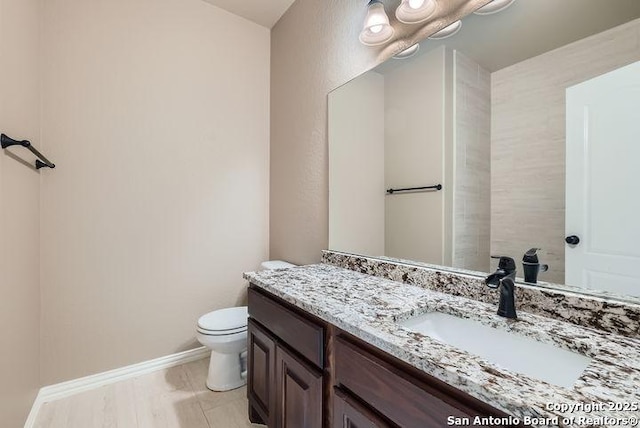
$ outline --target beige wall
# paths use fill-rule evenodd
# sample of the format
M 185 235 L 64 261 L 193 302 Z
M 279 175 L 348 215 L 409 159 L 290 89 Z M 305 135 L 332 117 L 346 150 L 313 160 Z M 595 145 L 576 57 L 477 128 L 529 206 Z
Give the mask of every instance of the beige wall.
M 541 247 L 540 260 L 550 265 L 550 271 L 541 275 L 539 280 L 564 283 L 565 189 L 565 94 L 566 88 L 633 62 L 640 60 L 640 19 L 522 62 L 492 74 L 492 180 L 491 253 L 498 255 L 509 255 L 520 261 L 526 250 L 532 247 Z
M 403 188 L 429 186 L 444 183 L 445 165 L 444 159 L 445 139 L 445 99 L 446 51 L 443 46 L 418 56 L 385 74 L 385 188 Z M 387 196 L 385 202 L 385 256 L 438 264 L 444 264 L 444 192 L 415 192 Z
M 491 75 L 476 62 L 459 51 L 454 51 L 454 94 L 455 160 L 454 231 L 454 244 L 453 267 L 486 272 L 489 271 L 490 250 L 491 182 L 491 139 L 490 135 L 491 125 Z
M 0 151 L 0 389 L 0 426 L 8 428 L 17 428 L 23 425 L 39 386 L 40 375 L 39 368 L 40 303 L 39 280 L 39 174 L 33 169 L 8 156 L 9 151 L 30 163 L 35 159 L 26 149 L 12 148 L 6 151 Z M 0 0 L 0 108 L 0 131 L 14 138 L 31 140 L 36 147 L 40 146 L 39 38 L 40 0 Z
M 327 94 L 376 64 L 376 50 L 363 47 L 358 40 L 358 27 L 352 23 L 365 18 L 361 2 L 337 0 L 324 1 L 310 0 L 297 0 L 272 29 L 271 62 L 271 117 L 270 258 L 285 259 L 297 264 L 313 263 L 320 259 L 320 250 L 328 248 L 328 183 Z
M 384 115 L 385 109 L 384 96 L 384 76 L 374 72 L 369 72 L 346 84 L 331 93 L 328 100 L 329 106 L 328 136 L 329 140 L 329 248 L 339 251 L 381 256 L 385 254 L 384 238 L 385 234 L 385 179 L 384 175 L 385 149 Z
M 254 269 L 268 256 L 269 30 L 199 0 L 47 0 L 44 10 L 43 121 L 44 148 L 59 167 L 48 173 L 42 188 L 42 376 L 45 385 L 197 347 L 193 331 L 198 317 L 213 309 L 243 303 L 247 289 L 241 272 Z
M 366 2 L 337 0 L 297 0 L 272 29 L 271 133 L 270 234 L 270 257 L 286 259 L 299 264 L 317 262 L 320 258 L 320 251 L 328 247 L 328 190 L 327 93 L 388 58 L 397 50 L 406 47 L 489 2 L 489 0 L 450 0 L 438 3 L 443 19 L 434 21 L 426 27 L 397 25 L 391 12 L 391 18 L 400 40 L 384 49 L 365 47 L 358 42 L 358 35 L 366 13 Z

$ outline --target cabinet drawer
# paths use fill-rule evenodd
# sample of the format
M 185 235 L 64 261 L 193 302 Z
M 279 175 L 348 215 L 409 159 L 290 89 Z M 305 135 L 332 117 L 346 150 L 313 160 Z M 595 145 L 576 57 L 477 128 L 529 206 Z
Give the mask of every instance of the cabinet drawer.
M 288 309 L 273 299 L 255 290 L 250 288 L 248 292 L 248 310 L 251 317 L 266 327 L 276 336 L 316 366 L 322 369 L 324 365 L 324 328 Z
M 411 378 L 394 366 L 339 336 L 336 341 L 335 357 L 336 383 L 350 391 L 379 412 L 401 427 L 439 428 L 447 425 L 447 418 L 451 416 L 463 418 L 478 414 L 462 403 L 427 384 Z
M 348 395 L 337 388 L 334 388 L 333 405 L 333 428 L 396 428 L 396 426 L 384 420 L 373 412 Z

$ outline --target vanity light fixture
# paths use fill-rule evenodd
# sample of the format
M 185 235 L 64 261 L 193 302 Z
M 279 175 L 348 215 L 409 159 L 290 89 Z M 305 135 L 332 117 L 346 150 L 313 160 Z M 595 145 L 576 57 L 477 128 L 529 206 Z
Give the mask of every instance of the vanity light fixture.
M 452 36 L 459 32 L 462 26 L 462 22 L 463 21 L 459 20 L 428 37 L 430 39 L 435 40 L 439 40 L 447 38 Z
M 405 59 L 409 58 L 413 56 L 418 52 L 420 47 L 419 43 L 416 43 L 408 48 L 393 56 L 392 58 L 397 59 Z
M 494 0 L 475 11 L 474 14 L 481 15 L 489 15 L 494 14 L 500 12 L 504 10 L 513 4 L 515 0 Z
M 385 11 L 385 7 L 381 0 L 369 0 L 368 5 L 368 10 L 364 25 L 359 37 L 361 43 L 367 46 L 375 46 L 384 45 L 392 39 L 395 33 L 394 29 L 390 24 L 389 18 Z M 438 0 L 402 0 L 396 11 L 395 15 L 399 22 L 406 24 L 416 24 L 425 22 L 434 16 L 437 8 Z M 513 4 L 516 0 L 494 0 L 474 12 L 478 15 L 490 15 L 503 11 Z M 427 38 L 434 40 L 441 40 L 452 36 L 458 33 L 462 26 L 462 21 L 458 20 Z M 417 52 L 419 46 L 415 45 L 394 56 L 394 58 L 408 58 Z
M 363 29 L 359 37 L 361 43 L 368 46 L 376 46 L 381 45 L 391 40 L 394 34 L 394 30 L 389 23 L 389 19 L 385 11 L 383 3 L 379 0 L 371 0 L 368 4 L 368 12 L 365 20 Z
M 401 22 L 407 24 L 415 24 L 423 22 L 429 19 L 434 14 L 437 4 L 435 0 L 403 0 L 396 11 L 396 18 Z

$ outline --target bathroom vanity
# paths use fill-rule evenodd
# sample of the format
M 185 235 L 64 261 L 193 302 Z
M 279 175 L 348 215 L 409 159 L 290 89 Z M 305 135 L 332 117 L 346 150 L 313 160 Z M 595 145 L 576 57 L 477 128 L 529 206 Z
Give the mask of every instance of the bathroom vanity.
M 250 420 L 272 427 L 405 427 L 484 426 L 473 423 L 476 416 L 494 418 L 490 426 L 587 426 L 575 420 L 579 417 L 632 417 L 639 412 L 632 404 L 625 410 L 592 413 L 574 409 L 570 412 L 559 405 L 591 402 L 608 403 L 640 403 L 640 351 L 638 340 L 520 311 L 518 321 L 510 322 L 496 315 L 494 304 L 431 290 L 424 286 L 404 283 L 324 263 L 290 269 L 244 274 L 249 283 L 248 386 Z M 569 387 L 553 380 L 549 381 L 508 369 L 485 358 L 412 330 L 405 321 L 433 311 L 448 314 L 572 353 L 587 361 Z M 537 355 L 545 366 L 552 366 L 546 355 Z
M 249 289 L 250 320 L 248 329 L 249 345 L 249 365 L 248 394 L 253 422 L 264 421 L 269 427 L 368 427 L 391 426 L 440 427 L 448 417 L 466 417 L 483 416 L 508 417 L 504 413 L 420 371 L 334 326 L 294 306 L 255 285 Z

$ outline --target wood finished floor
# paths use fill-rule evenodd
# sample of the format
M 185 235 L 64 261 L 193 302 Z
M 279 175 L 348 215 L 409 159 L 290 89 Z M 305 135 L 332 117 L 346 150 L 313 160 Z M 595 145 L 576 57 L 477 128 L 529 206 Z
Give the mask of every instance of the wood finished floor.
M 203 359 L 183 365 L 141 376 L 44 404 L 41 409 L 36 420 L 35 428 L 238 428 L 263 427 L 249 423 L 247 413 L 246 387 L 223 393 L 210 392 L 205 385 L 209 360 Z

